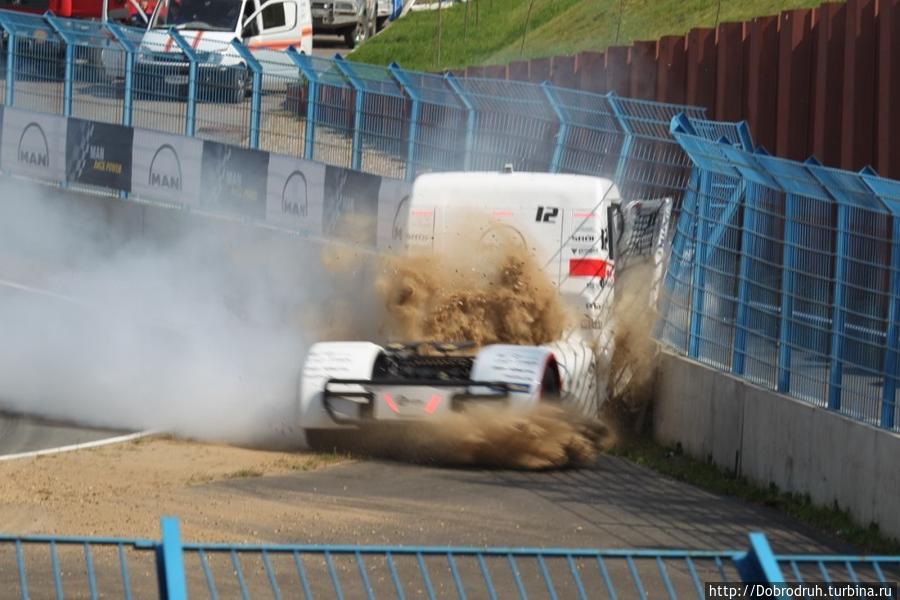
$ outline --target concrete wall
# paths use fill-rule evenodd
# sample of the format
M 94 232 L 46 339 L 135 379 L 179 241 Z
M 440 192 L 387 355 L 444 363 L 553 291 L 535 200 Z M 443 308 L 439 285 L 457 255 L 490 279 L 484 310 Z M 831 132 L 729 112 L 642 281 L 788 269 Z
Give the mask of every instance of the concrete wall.
M 878 523 L 884 533 L 900 539 L 900 435 L 886 431 L 763 389 L 681 357 L 663 352 L 657 386 L 654 413 L 654 435 L 659 442 L 669 444 L 680 442 L 688 455 L 703 459 L 710 459 L 718 465 L 730 469 L 761 485 L 775 484 L 782 490 L 809 494 L 814 503 L 831 506 L 834 502 L 849 511 L 860 524 Z

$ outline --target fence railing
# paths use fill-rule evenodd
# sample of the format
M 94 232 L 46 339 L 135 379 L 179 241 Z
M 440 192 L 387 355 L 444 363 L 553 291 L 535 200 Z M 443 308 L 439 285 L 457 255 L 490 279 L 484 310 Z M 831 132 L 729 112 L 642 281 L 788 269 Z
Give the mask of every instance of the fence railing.
M 549 85 L 406 71 L 396 64 L 384 67 L 304 55 L 293 50 L 279 51 L 247 47 L 237 42 L 216 42 L 195 33 L 163 30 L 149 32 L 120 25 L 0 11 L 0 28 L 3 32 L 2 82 L 5 105 L 180 134 L 283 154 L 408 180 L 423 172 L 453 170 L 497 170 L 511 163 L 516 169 L 597 175 L 614 178 L 627 199 L 672 197 L 677 204 L 687 184 L 689 160 L 667 130 L 671 118 L 680 113 L 703 120 L 704 109 L 578 91 Z M 747 128 L 731 137 L 749 143 Z
M 869 169 L 856 173 L 822 167 L 813 158 L 803 163 L 772 157 L 763 150 L 752 151 L 698 134 L 690 117 L 673 118 L 672 131 L 695 165 L 676 228 L 657 332 L 659 339 L 685 355 L 768 388 L 883 428 L 900 431 L 897 397 L 900 366 L 900 182 L 881 178 Z
M 189 597 L 238 598 L 326 597 L 331 598 L 510 598 L 545 597 L 558 598 L 650 598 L 664 594 L 669 598 L 705 598 L 704 585 L 709 582 L 749 582 L 775 584 L 786 581 L 896 581 L 900 557 L 776 556 L 762 533 L 750 534 L 747 550 L 710 551 L 688 550 L 611 550 L 540 548 L 487 548 L 406 546 L 195 544 L 182 542 L 178 519 L 163 517 L 161 540 L 150 540 L 0 535 L 0 584 L 8 597 L 133 597 L 181 600 Z

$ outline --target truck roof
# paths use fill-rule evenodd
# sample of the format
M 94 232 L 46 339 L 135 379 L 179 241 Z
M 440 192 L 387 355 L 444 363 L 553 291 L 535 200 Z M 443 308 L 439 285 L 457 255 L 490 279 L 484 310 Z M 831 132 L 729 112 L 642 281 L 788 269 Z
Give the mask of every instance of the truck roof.
M 553 204 L 560 207 L 583 208 L 598 204 L 604 199 L 612 204 L 620 200 L 618 190 L 610 179 L 571 174 L 472 172 L 424 173 L 415 180 L 412 196 L 414 204 L 425 203 L 438 206 L 450 203 L 465 206 L 493 207 L 511 205 L 521 206 Z

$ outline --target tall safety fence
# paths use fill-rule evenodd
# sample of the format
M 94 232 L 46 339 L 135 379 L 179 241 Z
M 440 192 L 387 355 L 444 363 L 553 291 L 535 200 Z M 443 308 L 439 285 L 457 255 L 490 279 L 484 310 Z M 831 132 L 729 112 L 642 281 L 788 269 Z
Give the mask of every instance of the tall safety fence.
M 788 581 L 836 581 L 897 582 L 900 558 L 855 556 L 775 556 L 764 534 L 750 534 L 747 549 L 719 551 L 687 550 L 622 550 L 387 546 L 199 544 L 182 542 L 178 519 L 163 517 L 161 540 L 150 540 L 0 535 L 0 582 L 8 598 L 89 597 L 185 599 L 190 598 L 494 598 L 653 598 L 663 594 L 669 598 L 706 598 L 705 584 L 715 582 L 776 584 Z
M 676 228 L 657 330 L 658 338 L 684 355 L 767 388 L 889 430 L 900 431 L 897 397 L 900 351 L 900 182 L 881 178 L 869 168 L 857 173 L 822 167 L 814 158 L 802 163 L 769 156 L 763 149 L 751 151 L 724 138 L 717 142 L 697 131 L 694 120 L 682 115 L 672 120 L 672 133 L 695 164 Z
M 190 136 L 360 170 L 387 177 L 411 180 L 422 172 L 455 170 L 498 170 L 511 163 L 516 169 L 608 176 L 617 181 L 626 199 L 672 197 L 677 204 L 687 184 L 689 160 L 667 130 L 671 118 L 680 112 L 698 120 L 706 117 L 704 109 L 578 91 L 551 85 L 413 72 L 396 65 L 382 67 L 300 54 L 293 49 L 277 51 L 214 40 L 215 36 L 171 29 L 148 31 L 111 24 L 0 11 L 0 28 L 3 32 L 2 87 L 7 106 Z

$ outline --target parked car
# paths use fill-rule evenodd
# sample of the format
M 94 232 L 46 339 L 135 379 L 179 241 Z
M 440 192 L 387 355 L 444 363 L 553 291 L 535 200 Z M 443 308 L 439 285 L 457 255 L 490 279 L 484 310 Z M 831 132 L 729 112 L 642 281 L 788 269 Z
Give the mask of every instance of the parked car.
M 179 46 L 173 42 L 169 29 L 177 31 L 198 55 L 198 100 L 210 102 L 241 102 L 251 87 L 253 77 L 243 58 L 230 44 L 236 38 L 252 51 L 281 50 L 291 47 L 310 55 L 312 51 L 312 33 L 309 0 L 162 0 L 152 14 L 135 62 L 136 92 L 141 98 L 162 99 L 180 99 L 186 95 L 189 83 L 189 62 Z M 286 52 L 267 52 L 266 57 L 267 74 L 293 76 L 298 68 Z M 124 74 L 124 58 L 121 52 L 109 52 L 104 55 L 104 66 L 112 77 Z M 263 85 L 283 85 L 284 77 L 266 77 Z
M 312 5 L 313 29 L 314 34 L 342 35 L 348 48 L 355 48 L 376 33 L 378 5 L 376 0 L 313 0 Z

